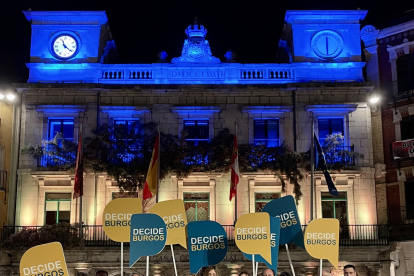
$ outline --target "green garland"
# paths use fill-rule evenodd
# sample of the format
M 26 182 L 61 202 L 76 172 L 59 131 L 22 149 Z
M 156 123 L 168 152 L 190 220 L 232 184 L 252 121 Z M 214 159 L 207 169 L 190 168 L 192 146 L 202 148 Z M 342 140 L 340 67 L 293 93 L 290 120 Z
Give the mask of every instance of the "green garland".
M 93 137 L 86 137 L 84 141 L 84 162 L 85 170 L 90 170 L 94 172 L 105 172 L 116 180 L 121 192 L 133 192 L 140 191 L 144 184 L 157 132 L 157 125 L 153 123 L 133 125 L 129 130 L 121 127 L 113 127 L 105 125 L 96 130 Z M 180 138 L 173 135 L 161 133 L 160 138 L 161 151 L 160 155 L 160 178 L 164 179 L 168 174 L 173 174 L 180 178 L 184 178 L 194 172 L 229 172 L 233 147 L 233 136 L 228 129 L 223 129 L 214 139 L 201 145 L 193 146 L 186 143 L 187 132 L 183 131 Z M 297 201 L 301 198 L 302 194 L 299 182 L 304 177 L 298 168 L 309 165 L 310 153 L 296 153 L 290 150 L 284 142 L 280 147 L 269 147 L 262 145 L 239 144 L 239 167 L 241 172 L 253 172 L 264 171 L 274 174 L 282 182 L 282 192 L 286 187 L 286 181 L 294 185 L 293 192 Z M 77 145 L 64 139 L 60 133 L 53 140 L 44 142 L 42 146 L 35 146 L 29 145 L 22 149 L 22 153 L 38 158 L 47 155 L 53 158 L 54 162 L 52 168 L 60 170 L 74 169 L 75 165 Z M 341 136 L 328 137 L 325 150 L 335 151 L 340 144 Z M 337 167 L 341 165 L 333 164 Z

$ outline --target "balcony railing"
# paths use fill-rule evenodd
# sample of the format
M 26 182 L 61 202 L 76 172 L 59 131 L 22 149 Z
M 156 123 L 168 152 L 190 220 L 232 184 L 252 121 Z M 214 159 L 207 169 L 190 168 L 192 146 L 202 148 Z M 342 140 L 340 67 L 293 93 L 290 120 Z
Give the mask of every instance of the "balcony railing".
M 83 228 L 84 238 L 84 242 L 85 246 L 120 246 L 120 242 L 115 242 L 109 239 L 106 235 L 101 225 L 85 225 Z M 232 225 L 222 225 L 226 232 L 228 239 L 228 244 L 231 245 L 235 245 L 233 232 L 234 226 Z M 129 246 L 129 243 L 125 243 L 123 244 Z
M 335 150 L 324 152 L 328 167 L 333 166 L 336 164 L 340 163 L 342 165 L 346 167 L 354 167 L 355 165 L 354 145 L 350 146 L 339 146 L 334 149 Z M 322 164 L 319 161 L 319 169 Z
M 414 224 L 414 205 L 409 205 L 407 206 L 388 206 L 388 223 L 392 225 L 405 224 Z
M 76 152 L 75 154 L 69 153 L 67 153 L 62 156 L 46 155 L 42 156 L 37 159 L 37 167 L 42 167 L 55 168 L 64 166 L 75 162 L 76 160 Z
M 381 84 L 381 85 L 384 91 L 386 91 L 386 95 L 388 100 L 392 100 L 393 98 L 397 99 L 400 98 L 404 98 L 413 97 L 414 95 L 414 81 L 410 79 L 411 80 L 403 81 L 402 80 Z
M 340 232 L 340 246 L 361 246 L 388 245 L 389 240 L 403 240 L 405 235 L 408 233 L 414 234 L 414 225 L 411 225 L 411 228 L 407 227 L 403 231 L 394 227 L 386 225 L 341 225 Z M 110 240 L 106 235 L 103 229 L 102 225 L 84 225 L 83 229 L 84 245 L 88 247 L 103 247 L 120 246 L 120 243 Z M 25 230 L 25 239 L 36 240 L 41 238 L 37 235 L 38 229 L 43 226 L 4 226 L 1 230 L 1 243 L 13 235 L 17 234 L 23 230 Z M 231 246 L 235 245 L 234 236 L 234 225 L 223 225 L 228 237 L 228 244 Z M 305 229 L 306 225 L 302 227 Z M 127 242 L 125 245 L 129 245 Z

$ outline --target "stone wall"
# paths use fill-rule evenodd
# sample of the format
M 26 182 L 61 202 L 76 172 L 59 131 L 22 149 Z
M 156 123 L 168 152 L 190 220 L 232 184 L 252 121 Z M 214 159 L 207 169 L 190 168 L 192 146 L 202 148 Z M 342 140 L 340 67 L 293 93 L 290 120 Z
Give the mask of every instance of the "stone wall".
M 253 142 L 253 120 L 257 118 L 278 118 L 280 122 L 280 138 L 293 150 L 293 117 L 296 112 L 297 152 L 309 151 L 311 132 L 311 112 L 307 111 L 310 105 L 323 105 L 334 108 L 344 104 L 356 104 L 356 109 L 348 114 L 344 114 L 346 144 L 355 146 L 355 151 L 365 156 L 358 163 L 360 170 L 345 171 L 333 174 L 337 188 L 348 193 L 348 224 L 376 224 L 374 179 L 371 119 L 370 107 L 366 104 L 367 94 L 373 87 L 365 87 L 358 84 L 337 84 L 333 85 L 299 84 L 295 87 L 267 86 L 171 86 L 111 86 L 105 87 L 97 85 L 56 85 L 26 84 L 18 88 L 23 98 L 23 106 L 20 142 L 21 146 L 38 144 L 47 138 L 48 117 L 74 117 L 75 141 L 78 134 L 79 125 L 82 124 L 84 137 L 91 136 L 96 124 L 112 124 L 112 120 L 118 117 L 137 118 L 143 122 L 159 122 L 161 132 L 179 135 L 183 127 L 183 120 L 198 118 L 209 119 L 210 139 L 227 127 L 234 134 L 234 125 L 237 121 L 239 144 Z M 35 159 L 27 155 L 20 154 L 16 225 L 44 225 L 44 197 L 46 191 L 64 191 L 71 192 L 73 188 L 74 176 L 65 172 L 51 172 L 38 170 Z M 185 179 L 178 179 L 173 175 L 166 178 L 161 182 L 160 195 L 161 200 L 181 198 L 186 191 L 210 191 L 210 218 L 224 225 L 232 225 L 234 220 L 234 200 L 230 203 L 228 196 L 230 178 L 229 174 L 218 174 L 196 173 Z M 97 175 L 89 173 L 85 175 L 83 210 L 83 219 L 86 224 L 102 224 L 101 217 L 104 207 L 112 198 L 112 193 L 119 191 L 105 173 Z M 265 172 L 258 173 L 243 173 L 238 188 L 238 216 L 255 211 L 254 192 L 281 192 L 281 182 L 274 176 Z M 304 196 L 298 203 L 299 216 L 304 225 L 310 221 L 310 178 L 307 171 L 303 170 L 305 178 L 300 182 Z M 316 197 L 314 209 L 314 218 L 322 217 L 320 206 L 320 192 L 328 190 L 323 176 L 317 172 L 315 176 Z M 76 222 L 78 202 L 72 201 L 72 221 Z M 51 186 L 46 184 L 61 179 L 65 180 L 66 186 Z M 288 183 L 287 190 L 282 195 L 293 195 L 292 186 Z M 314 114 L 315 133 L 318 133 L 318 114 Z M 296 93 L 296 109 L 293 111 L 292 90 Z M 185 107 L 192 107 L 202 113 L 184 111 Z

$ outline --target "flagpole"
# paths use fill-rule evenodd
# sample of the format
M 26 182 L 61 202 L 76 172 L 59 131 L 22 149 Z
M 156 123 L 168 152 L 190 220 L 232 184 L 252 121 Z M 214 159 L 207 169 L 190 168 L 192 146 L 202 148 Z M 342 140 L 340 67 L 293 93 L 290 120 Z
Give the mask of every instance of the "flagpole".
M 158 150 L 158 160 L 157 177 L 157 182 L 156 199 L 156 203 L 158 203 L 159 197 L 159 187 L 160 171 L 160 137 L 161 139 L 160 134 L 159 122 L 158 124 L 158 141 L 159 145 Z M 156 140 L 157 142 L 157 139 Z
M 79 198 L 79 217 L 80 231 L 79 235 L 81 243 L 83 244 L 83 235 L 82 218 L 82 202 L 83 202 L 82 198 L 83 190 Z M 80 123 L 79 136 L 80 134 L 80 141 L 78 142 L 82 143 L 82 131 L 83 125 L 84 124 Z M 82 162 L 81 160 L 80 162 Z M 83 187 L 81 188 L 83 189 Z M 83 148 L 83 145 L 82 146 Z M 83 152 L 83 149 L 82 150 Z M 83 156 L 82 157 L 83 159 Z M 82 172 L 83 174 L 83 171 Z
M 313 219 L 314 195 L 314 163 L 315 165 L 314 147 L 315 142 L 314 139 L 314 123 L 313 112 L 311 112 L 311 179 L 310 186 L 311 184 L 310 191 L 310 221 L 314 220 Z
M 235 217 L 234 226 L 237 221 L 237 190 L 236 188 L 235 203 Z M 237 138 L 237 121 L 235 121 L 235 134 Z M 238 159 L 238 153 L 236 158 Z M 233 146 L 234 148 L 234 145 Z

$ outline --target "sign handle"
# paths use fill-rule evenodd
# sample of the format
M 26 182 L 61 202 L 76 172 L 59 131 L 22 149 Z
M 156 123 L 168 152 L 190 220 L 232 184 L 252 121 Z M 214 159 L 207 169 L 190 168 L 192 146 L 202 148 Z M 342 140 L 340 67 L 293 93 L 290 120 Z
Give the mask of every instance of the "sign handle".
M 320 276 L 322 276 L 322 259 L 320 259 Z
M 253 276 L 257 276 L 256 273 L 255 265 L 255 261 L 254 254 L 252 254 L 252 264 Z
M 295 273 L 293 265 L 291 259 L 290 253 L 288 248 L 288 244 L 285 244 L 285 247 L 287 252 L 288 258 L 290 265 L 292 273 L 293 276 L 295 276 Z
M 146 263 L 146 276 L 149 276 L 149 256 L 147 256 Z
M 175 273 L 176 276 L 178 276 L 176 264 L 175 259 L 173 247 L 173 245 L 169 245 L 171 246 L 171 250 L 173 261 Z
M 124 275 L 123 272 L 123 263 L 124 263 L 123 259 L 124 255 L 123 252 L 124 254 L 123 242 L 121 242 L 121 274 L 122 276 Z

